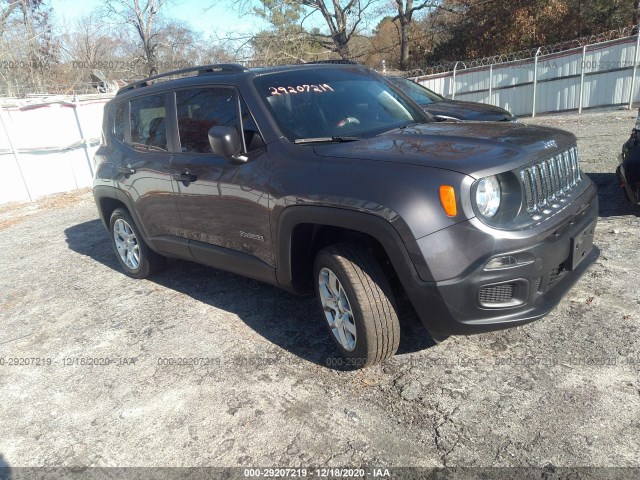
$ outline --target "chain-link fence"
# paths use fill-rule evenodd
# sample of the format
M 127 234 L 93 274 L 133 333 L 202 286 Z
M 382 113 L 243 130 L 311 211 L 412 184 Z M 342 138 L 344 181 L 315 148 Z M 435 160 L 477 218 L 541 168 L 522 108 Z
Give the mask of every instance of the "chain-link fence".
M 587 36 L 559 43 L 508 53 L 480 58 L 438 63 L 403 72 L 403 76 L 408 77 L 416 77 L 432 75 L 438 73 L 452 72 L 455 69 L 470 69 L 483 66 L 487 66 L 524 60 L 533 58 L 537 55 L 542 56 L 549 55 L 608 41 L 619 39 L 635 35 L 638 31 L 638 27 L 627 27 L 602 33 L 595 35 Z
M 435 68 L 442 71 L 436 73 L 413 75 L 419 82 L 434 91 L 450 98 L 491 104 L 506 108 L 516 115 L 535 115 L 536 113 L 566 111 L 609 106 L 630 106 L 640 100 L 639 83 L 636 79 L 640 54 L 640 38 L 635 27 L 610 33 L 502 56 L 466 61 L 460 61 Z M 593 44 L 586 41 L 603 39 Z

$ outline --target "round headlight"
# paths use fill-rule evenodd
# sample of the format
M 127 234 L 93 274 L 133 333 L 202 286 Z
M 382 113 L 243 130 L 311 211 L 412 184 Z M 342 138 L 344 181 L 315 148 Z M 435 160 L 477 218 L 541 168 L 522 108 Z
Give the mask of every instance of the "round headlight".
M 496 176 L 489 176 L 481 179 L 478 183 L 476 191 L 476 204 L 480 213 L 484 216 L 490 218 L 496 214 L 499 208 L 501 200 L 501 193 L 500 184 Z

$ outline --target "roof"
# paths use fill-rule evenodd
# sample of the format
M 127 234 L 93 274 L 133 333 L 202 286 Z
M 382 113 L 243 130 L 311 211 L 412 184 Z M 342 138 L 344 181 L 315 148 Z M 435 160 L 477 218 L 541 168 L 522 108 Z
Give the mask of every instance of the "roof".
M 120 89 L 116 95 L 118 95 L 143 88 L 158 85 L 158 80 L 165 79 L 173 85 L 174 82 L 185 81 L 184 83 L 189 84 L 194 83 L 186 80 L 212 75 L 219 76 L 236 76 L 240 74 L 251 74 L 254 76 L 265 74 L 309 68 L 338 68 L 341 66 L 351 66 L 360 65 L 355 62 L 346 60 L 334 60 L 328 61 L 311 62 L 303 64 L 288 65 L 269 67 L 262 67 L 248 68 L 238 64 L 223 64 L 205 65 L 167 72 L 140 80 L 127 85 Z M 182 78 L 168 78 L 180 76 Z M 196 74 L 188 76 L 190 74 Z

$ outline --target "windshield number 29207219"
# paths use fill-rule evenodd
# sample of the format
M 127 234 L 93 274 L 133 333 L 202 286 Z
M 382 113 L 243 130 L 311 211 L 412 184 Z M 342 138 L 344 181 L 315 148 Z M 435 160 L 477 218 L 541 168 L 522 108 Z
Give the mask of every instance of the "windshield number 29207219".
M 280 95 L 295 94 L 299 93 L 314 92 L 318 93 L 333 92 L 333 88 L 326 84 L 320 84 L 316 85 L 312 84 L 304 84 L 304 85 L 281 87 L 269 87 L 271 96 Z

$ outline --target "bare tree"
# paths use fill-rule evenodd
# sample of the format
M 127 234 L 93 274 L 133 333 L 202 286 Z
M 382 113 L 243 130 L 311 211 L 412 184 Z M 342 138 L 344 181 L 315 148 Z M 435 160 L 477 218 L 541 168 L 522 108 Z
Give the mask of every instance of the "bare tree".
M 329 29 L 329 39 L 319 33 L 314 35 L 321 45 L 330 48 L 336 52 L 344 59 L 351 59 L 351 53 L 349 43 L 353 36 L 357 34 L 359 28 L 364 19 L 367 12 L 370 8 L 377 0 L 350 0 L 346 1 L 334 0 L 330 4 L 324 0 L 300 0 L 299 3 L 321 13 Z
M 67 70 L 66 81 L 74 85 L 87 86 L 92 78 L 92 73 L 97 70 L 104 74 L 106 78 L 117 79 L 128 77 L 131 72 L 130 64 L 124 56 L 125 48 L 128 39 L 121 34 L 115 32 L 98 10 L 94 10 L 82 15 L 74 21 L 67 25 L 61 37 L 62 49 Z
M 393 17 L 393 21 L 398 21 L 400 25 L 400 68 L 405 71 L 408 67 L 410 51 L 410 35 L 414 14 L 419 11 L 425 9 L 433 9 L 441 7 L 442 0 L 430 0 L 424 1 L 414 4 L 414 0 L 395 0 L 397 12 L 397 16 Z
M 16 9 L 20 3 L 16 2 L 7 2 L 9 3 L 2 2 L 0 5 L 0 39 L 4 32 L 5 26 L 9 18 Z
M 2 89 L 8 92 L 29 89 L 33 91 L 42 90 L 47 80 L 51 80 L 52 76 L 49 65 L 58 63 L 59 47 L 53 28 L 51 18 L 52 7 L 44 5 L 41 0 L 5 0 L 0 3 L 0 58 L 9 68 L 0 75 L 5 85 Z
M 255 4 L 250 0 L 234 0 L 235 5 L 242 11 L 250 11 L 271 23 L 274 27 L 278 36 L 286 32 L 286 37 L 293 38 L 293 42 L 284 42 L 303 45 L 311 43 L 339 54 L 342 58 L 347 59 L 351 58 L 353 53 L 349 44 L 352 38 L 357 36 L 372 5 L 383 0 L 260 0 L 260 7 L 251 7 Z M 309 31 L 303 27 L 304 21 L 315 12 L 319 12 L 328 28 L 328 34 L 323 33 L 316 29 Z
M 205 42 L 200 33 L 195 31 L 187 24 L 183 22 L 175 20 L 164 21 L 159 28 L 157 58 L 161 65 L 164 64 L 163 70 L 180 68 L 186 65 L 199 60 L 199 52 Z
M 157 53 L 160 43 L 158 24 L 160 10 L 167 2 L 167 0 L 106 0 L 105 8 L 108 15 L 116 16 L 134 29 L 140 43 L 141 57 L 146 66 L 147 74 L 152 75 L 158 74 L 157 57 Z
M 86 63 L 92 65 L 104 60 L 112 56 L 116 47 L 115 34 L 110 30 L 103 17 L 98 12 L 94 11 L 80 16 L 71 26 L 66 32 L 64 36 L 64 49 L 66 54 L 73 60 L 78 60 Z

